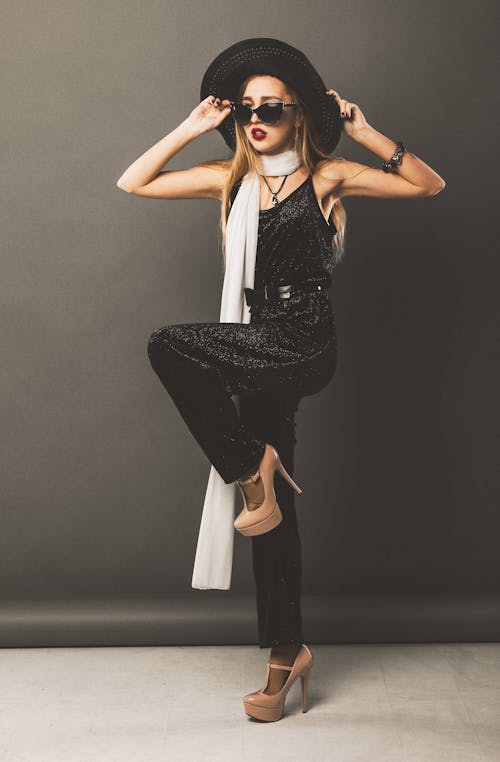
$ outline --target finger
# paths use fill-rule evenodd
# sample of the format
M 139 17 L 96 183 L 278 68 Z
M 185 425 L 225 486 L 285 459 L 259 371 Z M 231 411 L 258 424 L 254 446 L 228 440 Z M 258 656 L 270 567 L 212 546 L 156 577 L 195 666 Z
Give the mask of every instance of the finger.
M 338 92 L 332 89 L 330 89 L 326 91 L 327 94 L 332 95 L 337 102 L 338 103 L 340 103 L 340 96 Z

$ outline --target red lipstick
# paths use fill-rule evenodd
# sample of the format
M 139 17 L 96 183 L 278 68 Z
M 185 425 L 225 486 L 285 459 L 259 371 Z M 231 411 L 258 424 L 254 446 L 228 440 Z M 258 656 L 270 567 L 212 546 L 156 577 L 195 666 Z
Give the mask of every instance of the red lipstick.
M 268 134 L 260 128 L 252 128 L 251 133 L 252 137 L 257 140 L 261 140 L 265 138 Z

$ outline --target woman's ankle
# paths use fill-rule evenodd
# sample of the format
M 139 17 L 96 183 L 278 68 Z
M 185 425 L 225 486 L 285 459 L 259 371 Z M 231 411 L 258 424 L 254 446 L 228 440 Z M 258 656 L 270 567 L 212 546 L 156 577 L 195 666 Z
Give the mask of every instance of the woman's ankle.
M 269 660 L 279 663 L 292 663 L 301 647 L 301 645 L 296 643 L 283 643 L 271 648 Z
M 252 467 L 239 477 L 237 481 L 243 481 L 248 479 L 256 473 L 259 468 L 264 456 L 265 451 L 269 444 L 265 443 L 265 449 L 261 459 Z
M 248 479 L 255 474 L 259 466 L 259 462 L 252 467 L 248 470 L 243 473 L 238 479 L 239 481 L 243 481 L 247 479 Z

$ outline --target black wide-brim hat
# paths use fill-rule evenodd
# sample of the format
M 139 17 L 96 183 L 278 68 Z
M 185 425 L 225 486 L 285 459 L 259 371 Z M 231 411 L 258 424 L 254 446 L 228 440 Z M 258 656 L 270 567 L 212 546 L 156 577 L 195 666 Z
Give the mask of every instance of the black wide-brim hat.
M 200 101 L 212 95 L 221 99 L 235 100 L 238 88 L 247 77 L 253 74 L 272 75 L 289 84 L 308 105 L 325 150 L 330 154 L 338 143 L 342 131 L 339 105 L 332 95 L 326 95 L 326 88 L 321 77 L 305 55 L 298 49 L 282 41 L 271 38 L 250 38 L 234 44 L 218 55 L 207 68 L 202 80 L 200 92 Z M 221 133 L 227 145 L 234 151 L 236 147 L 236 135 L 234 119 L 231 113 L 215 128 Z

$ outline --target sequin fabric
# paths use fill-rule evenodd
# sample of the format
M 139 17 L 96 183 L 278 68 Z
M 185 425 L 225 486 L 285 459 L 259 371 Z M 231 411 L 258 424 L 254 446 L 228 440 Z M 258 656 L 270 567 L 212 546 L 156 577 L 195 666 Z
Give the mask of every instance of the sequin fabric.
M 295 436 L 295 416 L 301 397 L 318 393 L 332 380 L 337 362 L 337 345 L 334 314 L 329 290 L 298 294 L 253 305 L 249 324 L 215 322 L 166 325 L 153 332 L 148 340 L 148 354 L 151 364 L 195 439 L 226 483 L 232 482 L 260 462 L 267 442 L 275 446 L 287 471 L 293 476 Z M 254 288 L 267 284 L 282 285 L 304 281 L 331 284 L 335 263 L 331 242 L 335 229 L 332 222 L 327 223 L 318 204 L 310 176 L 274 208 L 260 211 Z M 295 510 L 295 492 L 278 474 L 275 479 L 276 494 L 283 516 L 282 522 L 272 531 L 251 538 L 254 578 L 256 583 L 259 645 L 266 648 L 280 643 L 303 643 L 300 602 L 302 567 L 300 541 Z M 231 397 L 239 394 L 239 411 Z M 300 495 L 301 509 L 308 499 Z
M 332 219 L 326 221 L 316 199 L 311 174 L 307 179 L 276 206 L 259 212 L 259 225 L 255 272 L 255 288 L 261 288 L 265 283 L 275 286 L 304 282 L 322 284 L 326 287 L 330 286 L 334 278 L 335 264 L 331 242 L 336 230 Z M 289 298 L 275 300 L 253 305 L 251 309 L 251 324 L 272 326 L 275 337 L 274 363 L 280 370 L 281 384 L 292 388 L 302 396 L 315 394 L 330 382 L 335 370 L 337 357 L 337 344 L 335 318 L 329 291 L 292 294 Z
M 293 283 L 299 281 L 323 282 L 328 285 L 333 278 L 335 266 L 331 242 L 336 230 L 332 217 L 326 222 L 318 203 L 313 186 L 312 174 L 276 206 L 259 212 L 259 227 L 255 274 L 256 286 L 266 281 L 275 284 Z

